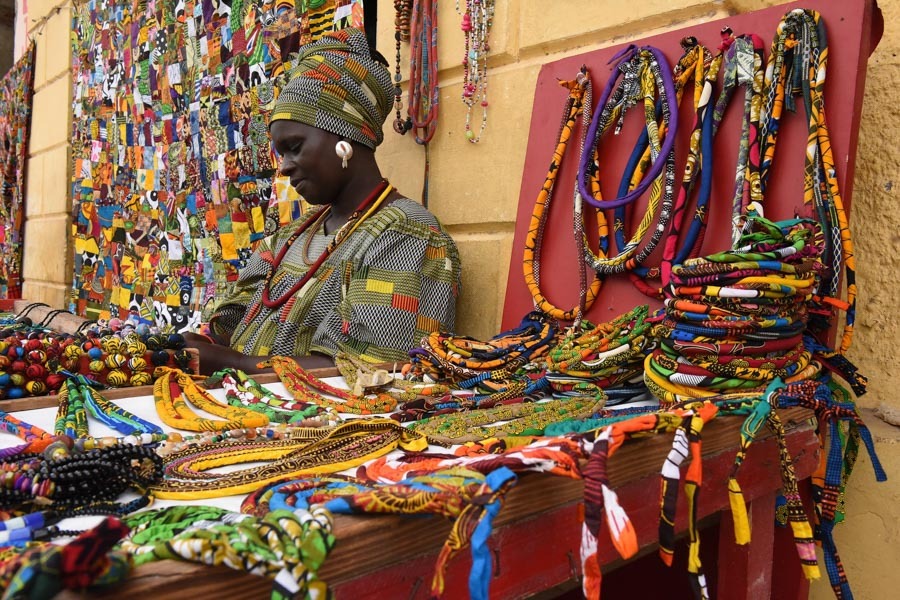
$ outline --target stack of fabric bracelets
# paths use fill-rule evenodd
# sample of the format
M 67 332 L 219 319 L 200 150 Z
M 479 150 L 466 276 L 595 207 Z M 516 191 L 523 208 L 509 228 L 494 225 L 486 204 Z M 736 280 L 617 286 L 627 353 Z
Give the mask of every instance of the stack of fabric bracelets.
M 820 260 L 822 233 L 816 222 L 800 219 L 774 223 L 760 216 L 747 216 L 739 244 L 734 250 L 690 260 L 674 268 L 665 306 L 665 317 L 656 330 L 660 345 L 646 359 L 644 377 L 647 387 L 665 404 L 673 404 L 688 398 L 701 398 L 734 391 L 761 389 L 778 376 L 791 381 L 813 377 L 820 367 L 803 345 L 802 336 L 807 320 L 806 303 L 813 295 L 822 266 Z

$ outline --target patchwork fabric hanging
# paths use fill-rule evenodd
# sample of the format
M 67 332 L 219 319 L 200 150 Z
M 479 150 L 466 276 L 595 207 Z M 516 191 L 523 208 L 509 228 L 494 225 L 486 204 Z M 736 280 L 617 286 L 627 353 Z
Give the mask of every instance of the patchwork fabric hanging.
M 0 81 L 0 298 L 21 299 L 23 245 L 25 207 L 26 159 L 28 148 L 34 79 L 35 47 L 33 41 L 19 60 Z
M 281 0 L 170 0 L 136 4 L 117 0 L 106 3 L 87 3 L 76 9 L 73 26 L 73 205 L 74 273 L 70 307 L 89 318 L 138 317 L 144 322 L 180 331 L 192 330 L 213 311 L 216 298 L 223 298 L 259 239 L 300 216 L 301 201 L 287 183 L 276 177 L 277 160 L 271 151 L 267 127 L 268 116 L 291 53 L 326 32 L 351 25 L 362 26 L 362 0 L 308 0 L 298 3 Z

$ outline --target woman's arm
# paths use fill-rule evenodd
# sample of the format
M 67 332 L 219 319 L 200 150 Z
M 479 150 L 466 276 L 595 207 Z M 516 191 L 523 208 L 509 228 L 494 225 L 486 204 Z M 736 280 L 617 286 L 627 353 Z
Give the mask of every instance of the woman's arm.
M 230 368 L 237 368 L 249 374 L 271 372 L 271 368 L 260 368 L 256 365 L 265 360 L 266 356 L 248 356 L 229 347 L 210 343 L 202 338 L 202 336 L 184 335 L 188 345 L 197 349 L 199 353 L 200 374 L 210 375 L 221 369 Z M 334 362 L 331 357 L 320 354 L 312 354 L 305 356 L 293 357 L 303 369 L 312 369 L 334 367 Z

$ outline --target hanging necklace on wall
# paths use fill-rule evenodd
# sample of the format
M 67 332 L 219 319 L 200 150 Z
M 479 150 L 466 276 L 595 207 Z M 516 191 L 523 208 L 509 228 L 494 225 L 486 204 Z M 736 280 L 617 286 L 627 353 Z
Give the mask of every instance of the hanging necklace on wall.
M 462 101 L 467 106 L 466 123 L 466 139 L 472 143 L 478 143 L 486 127 L 488 103 L 487 57 L 490 49 L 488 40 L 495 9 L 495 0 L 466 0 L 465 11 L 462 15 L 461 28 L 466 36 L 465 55 L 462 62 L 463 68 L 463 82 Z M 477 135 L 472 127 L 471 120 L 473 109 L 476 105 L 480 105 L 482 112 L 481 123 Z M 457 0 L 457 13 L 461 13 L 459 0 Z
M 580 197 L 575 197 L 574 230 L 579 269 L 579 304 L 571 310 L 560 309 L 550 303 L 540 288 L 540 265 L 543 236 L 549 216 L 555 183 L 569 142 L 580 114 L 582 118 L 581 150 L 583 151 L 586 134 L 591 118 L 592 86 L 588 69 L 583 66 L 574 80 L 558 82 L 569 89 L 557 143 L 546 178 L 536 201 L 525 243 L 523 266 L 525 280 L 534 300 L 535 307 L 552 318 L 563 320 L 579 319 L 593 304 L 600 290 L 602 280 L 595 275 L 589 289 L 586 282 L 585 265 L 581 258 L 584 235 L 584 225 Z M 596 211 L 598 230 L 605 230 L 606 223 L 603 211 Z
M 596 256 L 585 243 L 585 258 L 599 274 L 614 274 L 633 269 L 645 260 L 659 242 L 668 223 L 673 202 L 675 174 L 674 143 L 678 125 L 677 108 L 672 110 L 676 96 L 671 71 L 665 58 L 659 50 L 649 46 L 641 48 L 631 46 L 620 53 L 621 59 L 616 68 L 616 75 L 610 77 L 600 102 L 602 110 L 593 117 L 588 134 L 587 152 L 583 152 L 577 180 L 577 185 L 583 198 L 598 209 L 613 209 L 633 203 L 647 188 L 651 190 L 646 212 L 633 236 L 619 251 L 617 255 L 609 257 Z M 595 197 L 596 190 L 587 189 L 587 181 L 597 167 L 592 161 L 601 138 L 614 124 L 616 132 L 621 128 L 625 112 L 639 102 L 643 105 L 652 163 L 644 169 L 644 177 L 628 192 L 611 201 L 605 201 Z M 658 125 L 656 114 L 657 100 L 661 108 L 663 125 Z M 659 218 L 656 227 L 650 228 L 658 206 Z M 651 234 L 641 248 L 641 242 L 649 230 Z M 617 86 L 618 74 L 622 74 L 622 81 Z
M 401 47 L 402 42 L 410 43 L 410 23 L 413 0 L 394 0 L 395 16 L 395 49 L 396 47 L 394 82 L 394 105 L 396 116 L 393 127 L 398 134 L 403 135 L 412 128 L 412 119 L 408 116 L 405 120 L 402 116 L 403 105 L 402 98 L 402 88 L 400 84 L 402 80 Z
M 819 12 L 797 9 L 788 13 L 778 25 L 765 75 L 765 86 L 768 92 L 761 119 L 761 134 L 763 153 L 760 175 L 761 185 L 765 189 L 774 155 L 782 111 L 785 105 L 791 110 L 794 106 L 794 94 L 800 90 L 808 119 L 804 185 L 804 203 L 812 207 L 826 235 L 822 260 L 827 268 L 819 294 L 832 297 L 820 304 L 819 311 L 829 314 L 825 324 L 813 321 L 809 324 L 825 330 L 830 330 L 832 305 L 840 305 L 847 312 L 839 352 L 845 352 L 851 347 L 857 294 L 854 250 L 849 223 L 843 204 L 825 112 L 824 97 L 828 51 L 826 32 Z M 837 299 L 842 266 L 846 277 L 846 303 Z

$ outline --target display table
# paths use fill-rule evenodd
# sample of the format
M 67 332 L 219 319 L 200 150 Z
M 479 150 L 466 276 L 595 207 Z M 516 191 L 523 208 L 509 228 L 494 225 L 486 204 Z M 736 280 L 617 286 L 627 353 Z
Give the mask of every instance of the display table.
M 797 597 L 805 597 L 806 587 L 792 543 L 773 555 L 773 542 L 777 534 L 790 537 L 789 530 L 776 530 L 773 517 L 775 496 L 781 485 L 779 460 L 775 440 L 763 433 L 752 446 L 739 477 L 753 528 L 751 545 L 740 547 L 734 543 L 726 482 L 740 440 L 741 417 L 717 417 L 703 431 L 703 484 L 698 501 L 698 521 L 720 525 L 717 554 L 702 554 L 715 598 L 765 598 L 777 577 L 782 593 L 788 580 Z M 528 472 L 508 494 L 495 523 L 491 544 L 495 564 L 490 596 L 496 598 L 524 597 L 576 582 L 579 575 L 583 488 L 582 481 Z M 319 574 L 335 591 L 338 598 L 428 598 L 437 553 L 450 530 L 450 522 L 436 517 L 405 518 L 393 516 L 335 516 L 336 545 Z M 140 566 L 124 584 L 107 590 L 91 591 L 91 598 L 151 597 L 158 599 L 213 594 L 216 598 L 243 599 L 269 596 L 269 580 L 225 569 L 168 561 Z M 629 441 L 609 460 L 609 479 L 635 526 L 642 552 L 650 552 L 656 547 L 659 504 L 659 470 L 672 444 L 669 435 Z M 808 478 L 816 467 L 818 444 L 809 410 L 779 410 L 787 432 L 787 440 L 799 481 Z M 446 598 L 467 597 L 470 560 L 466 550 L 449 564 L 446 581 Z M 115 400 L 141 417 L 154 417 L 154 408 L 148 396 Z M 600 533 L 600 560 L 606 570 L 622 565 L 605 532 Z M 52 408 L 16 413 L 40 425 L 49 418 Z M 679 534 L 686 530 L 686 502 L 680 501 L 676 527 Z M 242 497 L 202 502 L 235 509 Z M 53 398 L 28 399 L 49 406 Z M 279 384 L 266 384 L 276 392 L 285 392 Z

